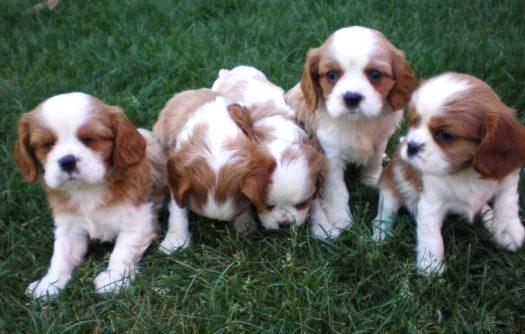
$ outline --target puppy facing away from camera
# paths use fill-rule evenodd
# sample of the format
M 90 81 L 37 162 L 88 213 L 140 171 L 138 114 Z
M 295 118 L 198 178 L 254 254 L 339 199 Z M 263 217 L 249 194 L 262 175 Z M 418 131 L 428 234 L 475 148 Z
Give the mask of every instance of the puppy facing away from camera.
M 513 110 L 506 106 L 486 83 L 470 75 L 455 73 L 445 73 L 424 82 L 413 95 L 409 107 L 409 131 L 400 144 L 394 158 L 384 170 L 379 183 L 380 193 L 378 213 L 373 223 L 373 238 L 380 241 L 391 233 L 392 224 L 399 208 L 404 205 L 415 218 L 417 225 L 417 269 L 423 274 L 440 273 L 444 270 L 444 247 L 441 231 L 442 224 L 447 212 L 461 215 L 471 222 L 478 213 L 497 245 L 514 252 L 523 245 L 525 231 L 518 214 L 518 191 L 519 169 L 525 162 L 525 128 L 519 123 Z M 492 209 L 487 203 L 493 201 Z
M 343 177 L 348 163 L 362 167 L 361 182 L 372 187 L 376 185 L 382 170 L 382 159 L 389 139 L 397 127 L 402 117 L 402 110 L 416 86 L 416 79 L 413 71 L 403 52 L 394 47 L 379 31 L 359 26 L 353 26 L 340 29 L 331 35 L 319 48 L 309 49 L 301 81 L 287 93 L 286 100 L 295 112 L 297 118 L 305 127 L 309 134 L 317 138 L 327 159 L 328 169 L 327 178 L 321 194 L 321 204 L 326 213 L 327 220 L 316 222 L 319 226 L 313 230 L 318 232 L 318 237 L 335 237 L 352 222 L 349 204 L 349 194 Z
M 248 113 L 253 124 L 249 124 L 252 129 L 249 134 L 256 144 L 270 154 L 275 164 L 275 168 L 267 185 L 265 205 L 258 208 L 257 213 L 262 226 L 267 229 L 285 229 L 293 225 L 300 226 L 304 223 L 309 212 L 312 202 L 317 201 L 316 195 L 325 178 L 326 164 L 324 157 L 317 146 L 312 144 L 304 130 L 293 120 L 293 112 L 287 105 L 284 98 L 284 91 L 279 87 L 271 83 L 261 71 L 249 66 L 239 66 L 229 70 L 220 70 L 218 78 L 213 85 L 212 89 L 244 107 L 236 110 L 244 113 Z M 236 228 L 241 231 L 249 230 L 248 226 L 253 226 L 250 212 L 246 211 L 244 220 L 239 220 Z M 245 115 L 236 113 L 234 117 L 241 126 Z M 317 202 L 313 207 L 320 207 Z
M 32 182 L 42 176 L 45 192 L 54 217 L 55 233 L 54 249 L 49 270 L 43 278 L 30 284 L 26 291 L 36 297 L 55 296 L 69 281 L 75 268 L 81 263 L 89 245 L 89 240 L 116 241 L 107 269 L 100 273 L 94 280 L 97 293 L 116 292 L 122 287 L 127 286 L 134 277 L 137 269 L 137 263 L 155 236 L 157 211 L 161 207 L 164 194 L 167 190 L 165 166 L 167 159 L 160 144 L 149 131 L 135 129 L 120 108 L 108 105 L 93 96 L 81 93 L 69 93 L 55 96 L 44 101 L 33 110 L 22 115 L 18 125 L 18 137 L 14 149 L 14 156 L 17 167 L 27 181 Z
M 167 174 L 172 197 L 169 208 L 170 212 L 168 231 L 160 246 L 162 252 L 169 254 L 178 249 L 188 247 L 190 239 L 188 208 L 204 217 L 225 221 L 244 219 L 243 215 L 252 203 L 260 211 L 265 207 L 266 189 L 275 164 L 270 155 L 256 146 L 243 131 L 251 131 L 250 127 L 240 128 L 231 115 L 239 112 L 242 107 L 231 102 L 216 92 L 208 89 L 186 91 L 177 94 L 168 101 L 154 126 L 154 131 L 168 151 Z M 251 123 L 247 118 L 245 124 Z

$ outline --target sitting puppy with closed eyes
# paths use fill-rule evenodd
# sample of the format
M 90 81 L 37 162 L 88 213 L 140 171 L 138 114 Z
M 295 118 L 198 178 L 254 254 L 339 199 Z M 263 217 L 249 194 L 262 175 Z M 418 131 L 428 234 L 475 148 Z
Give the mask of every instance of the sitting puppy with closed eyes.
M 18 136 L 14 149 L 14 158 L 19 170 L 26 180 L 33 182 L 42 174 L 48 201 L 53 212 L 55 228 L 55 238 L 53 254 L 48 272 L 43 278 L 30 284 L 26 292 L 36 297 L 57 295 L 70 279 L 75 268 L 81 263 L 89 245 L 89 239 L 98 239 L 102 241 L 116 241 L 107 269 L 99 274 L 94 280 L 97 293 L 116 292 L 134 278 L 138 261 L 155 236 L 157 212 L 161 205 L 167 188 L 165 181 L 165 169 L 166 157 L 159 142 L 148 131 L 135 129 L 120 108 L 107 105 L 93 96 L 81 93 L 71 93 L 55 96 L 44 101 L 33 110 L 22 115 L 19 121 Z
M 238 220 L 244 220 L 243 214 L 252 203 L 258 210 L 264 210 L 267 185 L 275 165 L 270 155 L 256 146 L 243 131 L 251 131 L 251 128 L 240 128 L 231 115 L 239 113 L 240 106 L 210 89 L 200 89 L 178 93 L 167 102 L 154 126 L 154 131 L 168 151 L 169 157 L 167 166 L 168 180 L 172 196 L 169 208 L 170 212 L 168 231 L 160 246 L 160 251 L 169 255 L 175 250 L 188 247 L 190 240 L 188 209 L 208 218 L 226 221 L 235 220 L 234 224 L 239 225 Z M 251 122 L 247 119 L 243 122 L 247 124 Z
M 423 274 L 440 273 L 444 270 L 444 248 L 441 229 L 446 213 L 455 213 L 463 216 L 471 223 L 476 214 L 480 214 L 486 228 L 492 235 L 496 243 L 507 250 L 515 251 L 522 246 L 525 236 L 525 230 L 519 218 L 518 191 L 519 169 L 525 162 L 525 128 L 519 123 L 513 110 L 506 106 L 486 83 L 470 75 L 457 73 L 446 73 L 428 80 L 413 94 L 409 107 L 409 129 L 393 159 L 384 170 L 380 180 L 380 196 L 378 213 L 373 224 L 373 238 L 380 241 L 390 234 L 394 219 L 399 208 L 404 205 L 415 218 L 417 225 L 417 269 Z M 493 199 L 493 209 L 487 203 Z
M 354 26 L 341 29 L 332 34 L 320 47 L 309 50 L 301 81 L 287 93 L 286 100 L 293 109 L 299 122 L 303 124 L 310 135 L 316 137 L 320 144 L 327 160 L 328 170 L 326 182 L 320 194 L 322 206 L 328 219 L 313 221 L 312 230 L 317 237 L 335 237 L 352 223 L 349 202 L 349 194 L 344 178 L 344 173 L 348 164 L 362 166 L 362 183 L 375 187 L 381 173 L 383 156 L 389 139 L 397 127 L 402 117 L 402 111 L 416 85 L 416 79 L 412 69 L 403 52 L 399 50 L 378 31 L 364 27 Z
M 326 163 L 323 155 L 310 141 L 306 133 L 293 121 L 293 112 L 287 105 L 284 99 L 284 91 L 279 87 L 271 83 L 262 72 L 252 67 L 246 66 L 239 66 L 229 70 L 220 70 L 218 79 L 214 83 L 212 89 L 245 107 L 237 110 L 249 114 L 252 123 L 248 125 L 252 130 L 247 131 L 258 146 L 267 151 L 271 156 L 275 164 L 275 168 L 267 185 L 265 205 L 257 210 L 258 217 L 263 227 L 267 229 L 286 229 L 291 225 L 300 226 L 304 223 L 311 206 L 320 207 L 316 195 L 324 180 L 326 169 Z M 246 211 L 244 225 L 237 225 L 236 228 L 241 231 L 249 230 L 252 220 L 250 212 Z M 239 117 L 238 123 L 242 123 L 243 113 Z M 313 213 L 314 219 L 317 213 Z

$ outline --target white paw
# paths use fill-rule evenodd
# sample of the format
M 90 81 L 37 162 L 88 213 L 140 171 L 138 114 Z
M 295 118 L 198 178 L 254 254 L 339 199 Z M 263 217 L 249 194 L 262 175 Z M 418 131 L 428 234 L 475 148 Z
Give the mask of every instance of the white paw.
M 523 245 L 525 237 L 525 229 L 522 224 L 518 221 L 517 223 L 509 224 L 499 231 L 493 232 L 493 237 L 496 243 L 505 249 L 509 251 L 515 252 Z
M 312 224 L 310 230 L 312 235 L 317 238 L 320 239 L 334 239 L 338 237 L 341 233 L 343 230 L 333 226 L 329 225 L 316 224 Z
M 392 226 L 393 222 L 392 220 L 376 218 L 372 223 L 373 231 L 372 238 L 376 241 L 383 241 L 388 238 L 392 236 Z
M 416 267 L 419 274 L 426 276 L 441 275 L 444 271 L 446 267 L 443 261 L 441 261 L 429 255 L 417 260 Z
M 52 277 L 45 275 L 41 280 L 32 282 L 26 289 L 26 293 L 36 298 L 43 298 L 52 297 L 58 295 L 61 289 L 63 289 L 68 282 L 69 278 L 62 278 Z
M 159 247 L 159 251 L 167 255 L 169 255 L 178 250 L 184 249 L 188 247 L 190 243 L 190 239 L 191 235 L 189 234 L 182 234 L 172 233 L 168 232 Z
M 120 271 L 113 271 L 105 270 L 96 277 L 94 281 L 96 292 L 101 294 L 104 293 L 114 293 L 118 292 L 122 288 L 129 287 L 131 280 L 128 273 Z

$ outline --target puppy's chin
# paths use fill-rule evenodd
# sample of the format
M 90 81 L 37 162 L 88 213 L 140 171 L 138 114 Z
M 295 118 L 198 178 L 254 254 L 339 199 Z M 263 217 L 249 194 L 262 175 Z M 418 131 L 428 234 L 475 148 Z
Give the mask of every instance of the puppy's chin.
M 105 172 L 98 173 L 94 173 L 87 175 L 79 173 L 74 173 L 70 174 L 62 172 L 54 172 L 45 170 L 44 178 L 45 184 L 52 189 L 66 191 L 70 191 L 80 189 L 84 189 L 92 186 L 96 186 L 104 183 L 105 179 Z

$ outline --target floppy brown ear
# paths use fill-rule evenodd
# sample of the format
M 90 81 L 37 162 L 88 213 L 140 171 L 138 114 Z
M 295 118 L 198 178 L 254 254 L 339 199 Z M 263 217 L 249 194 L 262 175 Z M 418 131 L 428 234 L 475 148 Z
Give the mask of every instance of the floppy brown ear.
M 482 141 L 475 155 L 473 163 L 474 169 L 485 178 L 500 179 L 506 176 L 511 172 L 521 167 L 525 162 L 525 127 L 521 125 L 509 109 L 504 112 L 495 112 L 486 119 L 482 129 Z
M 30 145 L 30 140 L 29 136 L 30 132 L 30 117 L 27 113 L 22 115 L 18 122 L 18 137 L 14 145 L 13 154 L 15 163 L 19 171 L 26 181 L 30 182 L 34 182 L 37 177 L 39 164 L 36 159 L 33 151 Z
M 417 80 L 413 70 L 410 64 L 407 60 L 403 52 L 399 50 L 394 50 L 392 55 L 393 63 L 393 75 L 395 82 L 394 86 L 388 97 L 393 110 L 396 111 L 402 109 L 409 101 L 411 96 L 417 85 Z
M 244 133 L 249 139 L 253 139 L 253 121 L 247 108 L 238 104 L 229 104 L 227 108 L 231 116 L 234 121 L 241 129 Z
M 305 102 L 310 112 L 314 112 L 317 108 L 319 103 L 322 96 L 321 89 L 318 82 L 319 78 L 318 68 L 319 64 L 319 52 L 320 52 L 318 48 L 313 48 L 308 51 L 303 73 L 300 84 L 305 100 Z
M 266 202 L 268 187 L 271 180 L 271 176 L 276 165 L 272 157 L 263 151 L 257 150 L 253 152 L 252 160 L 250 162 L 248 173 L 243 181 L 241 188 L 241 192 L 247 197 L 259 213 L 266 209 Z
M 132 124 L 121 109 L 117 107 L 111 107 L 112 119 L 112 127 L 114 135 L 113 160 L 113 166 L 117 169 L 126 169 L 136 165 L 146 158 L 146 140 Z
M 170 188 L 171 192 L 173 198 L 177 203 L 181 207 L 185 205 L 185 193 L 189 190 L 191 186 L 189 177 L 184 173 L 183 167 L 179 158 L 176 153 L 172 153 L 169 158 L 167 162 L 167 174 L 168 184 Z

